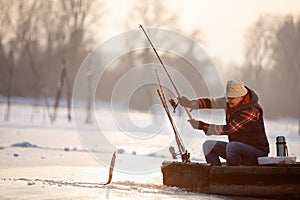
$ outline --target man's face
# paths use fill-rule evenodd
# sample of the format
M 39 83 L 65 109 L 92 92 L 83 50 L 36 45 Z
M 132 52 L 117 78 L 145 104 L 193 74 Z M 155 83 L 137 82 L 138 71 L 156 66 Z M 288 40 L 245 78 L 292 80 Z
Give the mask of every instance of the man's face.
M 229 107 L 235 107 L 237 104 L 238 106 L 238 104 L 243 98 L 244 97 L 239 97 L 231 98 L 227 97 L 227 101 L 229 105 Z

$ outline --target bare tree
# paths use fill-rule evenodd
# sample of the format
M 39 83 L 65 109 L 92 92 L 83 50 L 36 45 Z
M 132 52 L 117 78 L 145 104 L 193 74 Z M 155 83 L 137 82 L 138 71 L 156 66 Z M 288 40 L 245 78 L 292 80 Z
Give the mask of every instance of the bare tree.
M 299 80 L 300 80 L 300 23 L 300 16 L 296 17 L 290 16 L 286 16 L 282 24 L 276 33 L 276 48 L 278 53 L 276 55 L 277 69 L 284 82 L 286 86 L 285 90 L 287 95 L 285 96 L 291 97 L 291 110 L 292 114 L 298 116 L 298 133 L 300 134 L 300 84 Z
M 45 83 L 38 69 L 38 66 L 43 66 L 39 58 L 38 53 L 40 50 L 39 39 L 38 39 L 40 35 L 38 31 L 40 27 L 39 12 L 38 12 L 41 5 L 41 2 L 37 0 L 33 0 L 31 3 L 20 1 L 19 8 L 19 12 L 21 13 L 24 20 L 19 23 L 17 27 L 24 31 L 21 32 L 17 31 L 19 34 L 21 44 L 25 49 L 27 53 L 30 67 L 38 83 L 40 93 L 43 97 L 48 114 L 48 115 L 51 120 L 51 113 L 47 93 L 45 89 Z
M 39 47 L 37 38 L 39 37 L 38 32 L 38 25 L 39 27 L 38 18 L 38 10 L 40 4 L 37 0 L 32 0 L 27 2 L 14 0 L 9 1 L 11 2 L 6 2 L 0 1 L 1 9 L 5 8 L 1 15 L 1 20 L 5 27 L 0 34 L 1 39 L 2 42 L 2 37 L 7 43 L 6 44 L 9 50 L 9 55 L 5 57 L 7 60 L 6 65 L 9 66 L 9 78 L 7 86 L 8 102 L 8 107 L 5 119 L 6 117 L 7 121 L 9 117 L 10 104 L 10 100 L 12 84 L 12 79 L 14 71 L 15 60 L 14 57 L 22 57 L 22 54 L 30 60 L 29 62 L 35 76 L 39 82 L 41 91 L 44 91 L 42 82 L 35 66 L 35 62 L 36 58 L 38 57 L 36 53 Z M 48 105 L 46 96 L 43 94 L 47 106 Z M 27 64 L 22 63 L 24 68 Z M 25 56 L 25 51 L 28 55 Z M 1 42 L 1 49 L 3 43 Z M 5 33 L 7 37 L 5 39 Z M 34 54 L 36 57 L 33 57 Z
M 11 91 L 12 83 L 14 68 L 14 49 L 13 45 L 14 46 L 13 42 L 11 42 L 11 47 L 9 53 L 9 61 L 8 65 L 9 69 L 8 83 L 7 90 L 7 107 L 6 112 L 4 118 L 5 121 L 9 121 L 10 117 L 11 100 Z
M 3 85 L 7 85 L 7 91 L 5 91 L 7 95 L 7 106 L 4 118 L 4 120 L 9 121 L 10 116 L 11 98 L 11 86 L 13 74 L 14 64 L 14 56 L 13 54 L 14 50 L 14 46 L 12 40 L 8 43 L 10 44 L 8 50 L 9 48 L 8 56 L 5 50 L 5 45 L 3 40 L 8 40 L 7 36 L 10 28 L 11 19 L 10 12 L 11 10 L 8 4 L 4 0 L 0 0 L 0 21 L 1 25 L 0 34 L 0 65 L 2 66 L 0 72 L 0 79 L 2 80 L 6 80 L 6 68 L 8 72 L 8 76 L 7 84 L 3 83 Z M 1 92 L 1 88 L 0 86 L 0 90 Z
M 275 30 L 276 32 L 276 27 L 279 22 L 279 18 L 274 16 L 268 15 L 262 15 L 254 24 L 247 32 L 246 37 L 246 50 L 245 54 L 246 58 L 246 64 L 249 70 L 247 71 L 245 79 L 254 84 L 254 87 L 257 87 L 268 78 L 263 72 L 270 69 L 274 67 L 275 63 L 274 58 L 276 51 L 274 42 L 276 39 Z
M 51 118 L 55 118 L 62 92 L 62 88 L 66 86 L 66 91 L 68 111 L 68 119 L 71 120 L 71 86 L 77 70 L 88 49 L 88 45 L 93 39 L 93 35 L 86 35 L 88 28 L 92 23 L 98 24 L 100 12 L 103 18 L 103 4 L 102 0 L 66 0 L 62 1 L 44 0 L 46 1 L 32 0 L 25 1 L 17 0 L 0 0 L 0 19 L 1 24 L 0 35 L 0 75 L 1 77 L 0 92 L 8 94 L 8 105 L 10 108 L 10 96 L 16 94 L 22 96 L 28 96 L 35 95 L 35 91 L 42 95 L 47 106 L 46 93 L 54 94 L 54 79 L 58 79 L 57 84 L 56 98 L 54 104 L 54 113 Z M 12 61 L 14 62 L 15 70 L 12 70 Z M 11 50 L 10 40 L 13 44 L 13 50 Z M 50 108 L 47 113 L 51 116 Z M 32 73 L 28 74 L 28 68 Z M 13 57 L 9 52 L 14 53 Z M 13 81 L 11 77 L 15 77 Z M 15 88 L 14 92 L 11 88 Z M 7 111 L 11 110 L 8 107 Z
M 2 0 L 0 2 L 0 21 L 1 25 L 0 34 L 0 66 L 2 66 L 0 69 L 0 92 L 3 91 L 2 92 L 7 94 L 7 104 L 6 111 L 4 115 L 4 119 L 5 121 L 9 121 L 10 116 L 11 98 L 11 83 L 13 75 L 13 70 L 14 66 L 13 59 L 13 46 L 11 41 L 8 54 L 5 48 L 5 40 L 8 40 L 7 37 L 10 28 L 11 18 L 9 14 L 11 10 L 6 1 Z M 6 91 L 4 91 L 5 86 L 7 86 Z M 8 80 L 6 84 L 4 80 Z M 8 77 L 7 74 L 7 70 L 8 72 Z
M 248 68 L 244 71 L 245 79 L 252 83 L 260 91 L 265 103 L 267 109 L 272 115 L 289 116 L 297 116 L 299 119 L 299 134 L 300 132 L 300 108 L 299 104 L 300 98 L 300 82 L 299 84 L 300 76 L 300 38 L 300 17 L 286 16 L 284 17 L 265 15 L 260 17 L 250 30 L 248 31 L 247 38 L 248 42 L 246 46 L 246 59 Z
M 128 20 L 128 22 L 125 26 L 130 29 L 135 28 L 137 28 L 140 23 L 146 27 L 161 27 L 166 26 L 175 28 L 178 23 L 177 21 L 177 17 L 176 13 L 173 13 L 168 10 L 167 2 L 155 0 L 148 0 L 142 1 L 136 0 L 132 9 L 131 8 L 130 17 L 131 20 Z
M 71 120 L 71 95 L 70 81 L 68 77 L 68 68 L 73 66 L 77 67 L 80 62 L 77 58 L 79 58 L 75 55 L 80 55 L 79 49 L 80 51 L 83 42 L 85 26 L 86 26 L 86 19 L 91 9 L 94 0 L 88 0 L 84 1 L 80 0 L 68 0 L 64 1 L 60 1 L 61 12 L 61 17 L 59 22 L 63 23 L 59 25 L 60 35 L 60 41 L 65 44 L 61 54 L 61 73 L 54 105 L 54 109 L 53 122 L 56 117 L 56 111 L 58 107 L 63 85 L 66 83 L 67 89 L 68 120 Z
M 166 28 L 174 30 L 178 30 L 180 29 L 179 20 L 178 21 L 179 16 L 176 10 L 171 10 L 169 5 L 173 2 L 171 1 L 165 1 L 153 0 L 139 1 L 137 0 L 132 3 L 132 7 L 130 10 L 129 19 L 124 26 L 125 28 L 130 30 L 138 28 L 140 24 L 147 28 L 149 27 L 154 28 Z M 127 55 L 127 56 L 132 58 L 122 58 L 122 70 L 119 66 L 117 71 L 111 71 L 115 75 L 124 73 L 124 71 L 128 70 L 134 66 L 149 63 L 159 63 L 152 49 L 146 50 L 145 48 L 143 51 L 133 52 Z M 135 101 L 130 105 L 136 108 L 145 108 L 153 103 L 154 100 L 157 99 L 156 93 L 152 91 L 150 87 L 145 87 L 143 91 L 143 95 L 137 95 Z M 154 35 L 154 33 L 148 33 L 155 47 L 157 47 L 161 44 L 156 44 L 156 37 L 165 37 L 164 46 L 168 46 L 168 49 L 173 50 L 171 49 L 179 45 L 176 41 L 169 40 L 167 35 L 164 36 L 160 35 Z M 181 58 L 174 56 L 173 57 L 158 49 L 158 53 L 164 62 L 165 64 L 169 64 L 176 67 L 176 61 Z M 194 40 L 198 41 L 202 41 L 202 35 L 197 26 L 192 33 L 188 33 Z M 134 47 L 137 38 L 128 39 L 127 46 L 132 46 L 130 49 Z M 145 44 L 145 47 L 150 46 L 147 40 L 141 31 L 140 37 L 144 39 L 142 40 Z M 193 54 L 193 46 L 185 48 L 187 50 L 186 54 Z M 138 74 L 135 78 L 143 78 L 144 71 L 139 69 L 140 77 Z M 148 96 L 149 102 L 142 99 L 146 97 L 144 96 Z M 184 68 L 184 65 L 179 67 Z M 185 44 L 179 44 L 182 45 L 187 45 Z M 179 30 L 182 32 L 183 30 Z

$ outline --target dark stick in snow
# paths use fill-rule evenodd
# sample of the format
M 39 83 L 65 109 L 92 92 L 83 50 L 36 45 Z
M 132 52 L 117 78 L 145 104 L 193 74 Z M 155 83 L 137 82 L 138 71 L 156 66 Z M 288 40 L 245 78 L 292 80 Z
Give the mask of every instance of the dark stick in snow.
M 116 157 L 116 151 L 114 151 L 111 162 L 110 166 L 109 175 L 108 181 L 104 184 L 101 185 L 107 185 L 111 183 L 112 179 L 114 166 Z

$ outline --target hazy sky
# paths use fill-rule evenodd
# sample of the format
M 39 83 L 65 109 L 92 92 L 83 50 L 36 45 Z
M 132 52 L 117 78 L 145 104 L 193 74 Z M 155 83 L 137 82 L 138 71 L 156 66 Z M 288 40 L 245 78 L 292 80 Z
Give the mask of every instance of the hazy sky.
M 208 1 L 185 1 L 189 3 L 182 3 L 182 11 L 183 23 L 192 24 L 188 26 L 200 26 L 204 33 L 207 41 L 206 47 L 209 54 L 220 57 L 226 62 L 234 61 L 241 62 L 243 52 L 242 48 L 246 31 L 249 26 L 257 19 L 259 15 L 263 13 L 286 14 L 288 13 L 300 15 L 300 0 L 212 0 Z M 202 20 L 189 22 L 195 17 Z M 180 3 L 184 1 L 177 1 Z
M 206 42 L 204 47 L 210 57 L 219 57 L 223 62 L 227 63 L 233 61 L 238 63 L 242 63 L 244 36 L 247 29 L 251 24 L 253 24 L 260 14 L 265 13 L 278 14 L 282 15 L 289 14 L 296 14 L 300 15 L 300 0 L 204 0 L 171 0 L 169 7 L 171 11 L 176 9 L 178 16 L 180 25 L 182 29 L 192 30 L 195 27 L 200 28 L 202 31 Z M 109 0 L 109 9 L 115 20 L 119 21 L 119 23 L 107 25 L 112 29 L 105 34 L 105 39 L 122 32 L 122 28 L 118 26 L 128 20 L 127 16 L 128 16 L 127 10 L 133 5 L 135 1 L 129 0 Z

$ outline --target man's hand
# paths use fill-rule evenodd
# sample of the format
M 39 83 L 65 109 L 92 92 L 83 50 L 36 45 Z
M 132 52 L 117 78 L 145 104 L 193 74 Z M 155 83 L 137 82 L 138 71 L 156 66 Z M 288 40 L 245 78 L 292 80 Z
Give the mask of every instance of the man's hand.
M 205 123 L 201 121 L 198 121 L 194 119 L 191 119 L 187 121 L 190 122 L 191 126 L 195 129 L 205 130 L 204 129 L 204 127 Z
M 183 96 L 179 97 L 177 97 L 178 102 L 181 106 L 190 108 L 191 106 L 191 102 L 187 97 Z
M 193 110 L 199 109 L 199 105 L 198 100 L 189 100 L 187 97 L 183 96 L 181 97 L 177 97 L 178 103 L 182 106 L 189 108 L 190 108 L 190 113 Z

